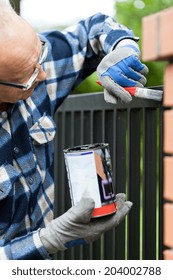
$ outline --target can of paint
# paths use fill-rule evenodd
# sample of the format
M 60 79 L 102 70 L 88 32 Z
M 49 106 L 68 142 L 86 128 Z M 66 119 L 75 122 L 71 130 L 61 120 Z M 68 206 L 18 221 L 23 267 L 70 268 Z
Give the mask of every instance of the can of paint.
M 112 178 L 112 170 L 110 154 L 109 148 L 109 144 L 105 143 L 97 143 L 95 144 L 91 144 L 73 147 L 68 149 L 64 150 L 64 155 L 67 174 L 70 192 L 71 201 L 72 205 L 76 205 L 82 196 L 89 195 L 94 199 L 95 203 L 95 207 L 91 217 L 99 217 L 111 214 L 116 212 L 116 208 L 115 195 Z

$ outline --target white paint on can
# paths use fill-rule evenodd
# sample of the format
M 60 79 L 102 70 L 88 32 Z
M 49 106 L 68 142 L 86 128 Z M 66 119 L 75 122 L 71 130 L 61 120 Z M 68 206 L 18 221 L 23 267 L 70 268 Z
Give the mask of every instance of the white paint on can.
M 64 154 L 66 166 L 72 205 L 76 205 L 76 203 L 80 200 L 82 196 L 89 196 L 93 198 L 95 202 L 95 209 L 93 212 L 92 216 L 95 217 L 107 215 L 116 212 L 115 196 L 113 188 L 112 179 L 112 170 L 109 149 L 109 145 L 104 143 L 100 143 L 98 144 L 94 144 L 79 146 L 71 148 L 64 150 Z

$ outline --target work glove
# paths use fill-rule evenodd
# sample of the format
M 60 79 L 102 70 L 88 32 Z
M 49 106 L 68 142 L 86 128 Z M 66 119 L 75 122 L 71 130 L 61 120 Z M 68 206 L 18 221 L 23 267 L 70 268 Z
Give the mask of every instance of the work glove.
M 43 244 L 47 251 L 51 254 L 55 253 L 59 250 L 61 251 L 66 249 L 77 245 L 81 245 L 92 242 L 98 239 L 101 235 L 101 234 L 114 227 L 117 227 L 129 212 L 132 206 L 131 202 L 125 200 L 125 194 L 116 194 L 116 200 L 117 210 L 115 214 L 110 215 L 98 218 L 91 218 L 92 213 L 95 205 L 94 200 L 90 197 L 83 197 L 76 205 L 72 207 L 65 213 L 59 217 L 53 220 L 44 228 L 40 230 L 40 238 Z
M 146 65 L 140 62 L 140 53 L 138 45 L 136 42 L 130 39 L 124 39 L 117 45 L 115 49 L 104 57 L 100 63 L 97 68 L 97 74 L 99 78 L 99 82 L 104 88 L 104 98 L 106 102 L 116 104 L 118 97 L 123 103 L 127 103 L 131 101 L 133 95 L 139 97 L 161 101 L 163 92 L 159 91 L 146 89 L 142 89 L 146 83 L 145 75 L 148 73 L 148 69 Z

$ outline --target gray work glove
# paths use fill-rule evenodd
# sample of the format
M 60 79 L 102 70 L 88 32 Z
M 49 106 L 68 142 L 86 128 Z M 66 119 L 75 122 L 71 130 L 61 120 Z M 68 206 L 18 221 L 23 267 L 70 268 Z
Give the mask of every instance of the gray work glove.
M 91 219 L 91 215 L 94 208 L 94 200 L 89 197 L 84 197 L 79 201 L 77 205 L 72 207 L 65 213 L 59 217 L 53 220 L 44 228 L 40 230 L 40 238 L 43 244 L 47 251 L 51 254 L 55 253 L 59 250 L 63 250 L 77 245 L 81 245 L 92 242 L 98 239 L 101 235 L 101 234 L 114 227 L 117 227 L 129 212 L 133 204 L 129 201 L 125 201 L 125 194 L 117 194 L 116 197 L 117 209 L 116 213 L 105 217 Z
M 124 103 L 129 103 L 132 99 L 132 95 L 128 92 L 127 88 L 137 87 L 141 88 L 146 84 L 146 80 L 145 76 L 148 72 L 148 67 L 140 62 L 140 53 L 138 45 L 136 42 L 130 39 L 124 39 L 117 45 L 115 49 L 104 57 L 100 63 L 97 68 L 97 75 L 99 79 L 100 84 L 104 87 L 104 97 L 106 102 L 116 104 L 118 98 Z

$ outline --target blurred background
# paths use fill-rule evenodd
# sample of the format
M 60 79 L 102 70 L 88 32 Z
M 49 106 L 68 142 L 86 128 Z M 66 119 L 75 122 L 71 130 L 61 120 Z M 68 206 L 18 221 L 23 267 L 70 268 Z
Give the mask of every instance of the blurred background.
M 154 1 L 148 0 L 80 0 L 11 0 L 17 12 L 29 22 L 38 32 L 50 29 L 57 29 L 62 30 L 66 27 L 73 24 L 82 19 L 92 15 L 95 13 L 100 12 L 110 15 L 120 23 L 125 25 L 134 31 L 135 35 L 141 38 L 142 28 L 142 19 L 143 17 L 157 12 L 173 5 L 172 0 L 156 0 Z M 166 62 L 158 62 L 145 62 L 150 70 L 149 74 L 147 78 L 148 79 L 147 86 L 163 85 L 163 73 Z M 74 93 L 81 93 L 101 91 L 100 86 L 96 84 L 97 77 L 95 73 L 94 73 L 84 81 L 79 87 L 75 89 Z M 140 39 L 139 45 L 141 46 L 142 42 Z

